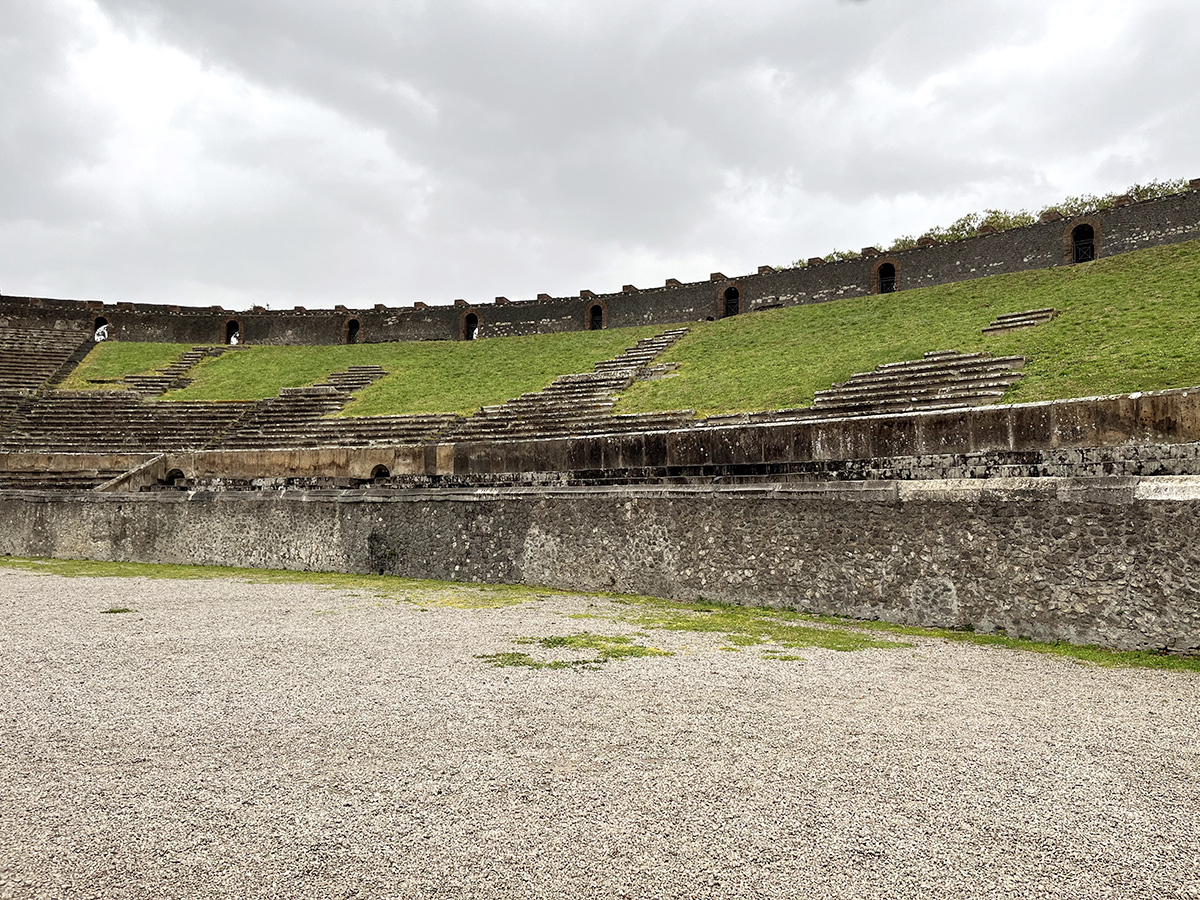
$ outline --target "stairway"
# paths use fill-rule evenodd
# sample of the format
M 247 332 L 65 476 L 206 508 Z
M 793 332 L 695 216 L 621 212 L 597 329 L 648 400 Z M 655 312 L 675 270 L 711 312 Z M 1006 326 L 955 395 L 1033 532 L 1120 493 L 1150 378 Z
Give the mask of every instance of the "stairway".
M 377 365 L 350 366 L 346 371 L 332 373 L 324 382 L 306 387 L 282 389 L 277 397 L 260 402 L 235 431 L 220 443 L 221 449 L 261 449 L 380 446 L 422 442 L 460 421 L 461 417 L 452 414 L 340 417 L 333 416 L 351 400 L 351 394 L 384 376 L 386 372 Z
M 131 392 L 143 397 L 157 397 L 169 391 L 183 388 L 192 383 L 192 379 L 187 377 L 187 373 L 205 358 L 215 358 L 239 347 L 219 346 L 195 346 L 181 355 L 175 362 L 150 374 L 127 375 L 122 380 Z
M 322 387 L 332 387 L 347 394 L 354 393 L 386 375 L 385 369 L 377 365 L 360 365 L 356 366 L 349 366 L 345 372 L 334 372 L 323 382 L 315 386 Z
M 613 359 L 598 363 L 592 372 L 562 375 L 542 390 L 525 394 L 499 405 L 484 407 L 439 438 L 445 442 L 546 438 L 614 433 L 679 427 L 693 418 L 691 411 L 627 415 L 611 414 L 619 393 L 627 388 L 651 366 L 651 362 L 687 332 L 686 328 L 670 330 L 642 340 Z
M 982 334 L 994 334 L 1044 324 L 1056 317 L 1058 311 L 1054 308 L 1042 308 L 1022 312 L 1005 314 L 999 316 L 990 324 L 982 329 Z

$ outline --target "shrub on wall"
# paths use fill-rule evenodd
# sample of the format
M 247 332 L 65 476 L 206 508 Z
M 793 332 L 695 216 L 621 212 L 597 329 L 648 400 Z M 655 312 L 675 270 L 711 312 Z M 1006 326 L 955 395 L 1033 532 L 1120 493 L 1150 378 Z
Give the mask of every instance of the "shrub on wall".
M 922 237 L 932 238 L 941 243 L 958 241 L 977 236 L 981 228 L 1001 232 L 1034 224 L 1040 215 L 1050 210 L 1056 210 L 1068 219 L 1113 208 L 1119 198 L 1128 197 L 1135 201 L 1156 199 L 1189 190 L 1188 179 L 1174 179 L 1134 184 L 1123 192 L 1098 195 L 1087 194 L 1065 198 L 1059 202 L 1043 208 L 1036 215 L 1026 210 L 1013 211 L 992 209 L 965 215 L 949 225 L 931 228 Z M 919 238 L 909 235 L 897 238 L 888 245 L 889 251 L 902 251 L 917 248 Z M 861 258 L 861 253 L 835 250 L 823 257 L 827 263 Z M 804 268 L 808 262 L 796 259 L 788 268 Z

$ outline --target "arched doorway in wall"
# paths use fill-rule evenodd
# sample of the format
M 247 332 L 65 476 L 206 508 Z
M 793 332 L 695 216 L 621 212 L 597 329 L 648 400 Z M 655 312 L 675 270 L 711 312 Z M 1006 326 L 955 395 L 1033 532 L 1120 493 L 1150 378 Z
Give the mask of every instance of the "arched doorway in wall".
M 602 330 L 605 325 L 605 311 L 603 306 L 599 304 L 595 304 L 590 307 L 588 314 L 588 326 L 589 330 Z
M 871 270 L 870 293 L 875 294 L 893 293 L 900 289 L 901 274 L 899 264 L 893 259 L 881 259 L 876 261 Z
M 235 319 L 227 321 L 224 331 L 224 343 L 228 345 L 236 345 L 242 342 L 241 324 Z
M 388 468 L 381 464 L 374 467 L 371 472 L 371 480 L 375 481 L 390 478 L 390 472 Z
M 741 300 L 739 290 L 735 287 L 730 287 L 723 292 L 723 298 L 722 317 L 731 317 L 739 314 L 741 310 Z
M 878 267 L 878 293 L 883 294 L 895 292 L 897 283 L 897 274 L 895 265 L 891 263 L 884 263 Z
M 345 344 L 358 344 L 361 327 L 360 321 L 356 319 L 349 319 L 346 325 L 345 338 Z
M 479 337 L 480 327 L 480 320 L 477 314 L 472 312 L 465 315 L 462 321 L 462 338 L 465 340 L 474 340 Z
M 100 342 L 108 339 L 109 333 L 109 322 L 106 317 L 101 316 L 94 319 L 93 332 L 93 341 Z
M 1096 259 L 1096 239 L 1095 230 L 1091 224 L 1083 223 L 1074 228 L 1071 233 L 1072 261 L 1076 263 L 1091 261 Z

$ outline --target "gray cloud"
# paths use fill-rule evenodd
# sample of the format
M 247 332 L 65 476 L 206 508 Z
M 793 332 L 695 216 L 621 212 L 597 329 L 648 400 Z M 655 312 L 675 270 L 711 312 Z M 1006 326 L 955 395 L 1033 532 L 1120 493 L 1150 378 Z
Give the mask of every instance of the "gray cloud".
M 0 290 L 184 302 L 306 304 L 472 300 L 596 289 L 737 271 L 914 232 L 984 206 L 1037 206 L 1065 193 L 1116 189 L 1136 180 L 1193 174 L 1199 66 L 1186 41 L 1200 23 L 1200 11 L 1181 1 L 964 4 L 943 0 L 784 3 L 608 2 L 458 0 L 341 6 L 298 0 L 248 3 L 229 0 L 15 0 L 0 17 L 7 40 L 0 67 L 6 116 L 0 130 Z M 127 59 L 131 72 L 109 84 L 102 74 Z

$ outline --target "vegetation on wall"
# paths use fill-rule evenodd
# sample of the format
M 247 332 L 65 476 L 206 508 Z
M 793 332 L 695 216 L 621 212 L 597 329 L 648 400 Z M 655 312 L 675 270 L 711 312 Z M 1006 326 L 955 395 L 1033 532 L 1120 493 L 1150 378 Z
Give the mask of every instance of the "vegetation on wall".
M 1053 210 L 1068 218 L 1089 214 L 1113 208 L 1119 198 L 1128 197 L 1134 201 L 1156 199 L 1188 190 L 1187 178 L 1135 184 L 1123 192 L 1100 195 L 1085 194 L 1066 198 L 1034 213 L 1024 210 L 1013 211 L 990 209 L 965 215 L 949 225 L 930 228 L 920 237 L 933 239 L 940 243 L 956 242 L 977 236 L 982 228 L 1000 232 L 1035 224 L 1040 216 Z M 906 235 L 895 239 L 886 248 L 891 251 L 909 250 L 918 246 L 918 237 Z M 861 258 L 862 254 L 856 251 L 835 250 L 821 258 L 827 263 Z M 801 268 L 808 265 L 807 260 L 796 260 L 788 267 Z

